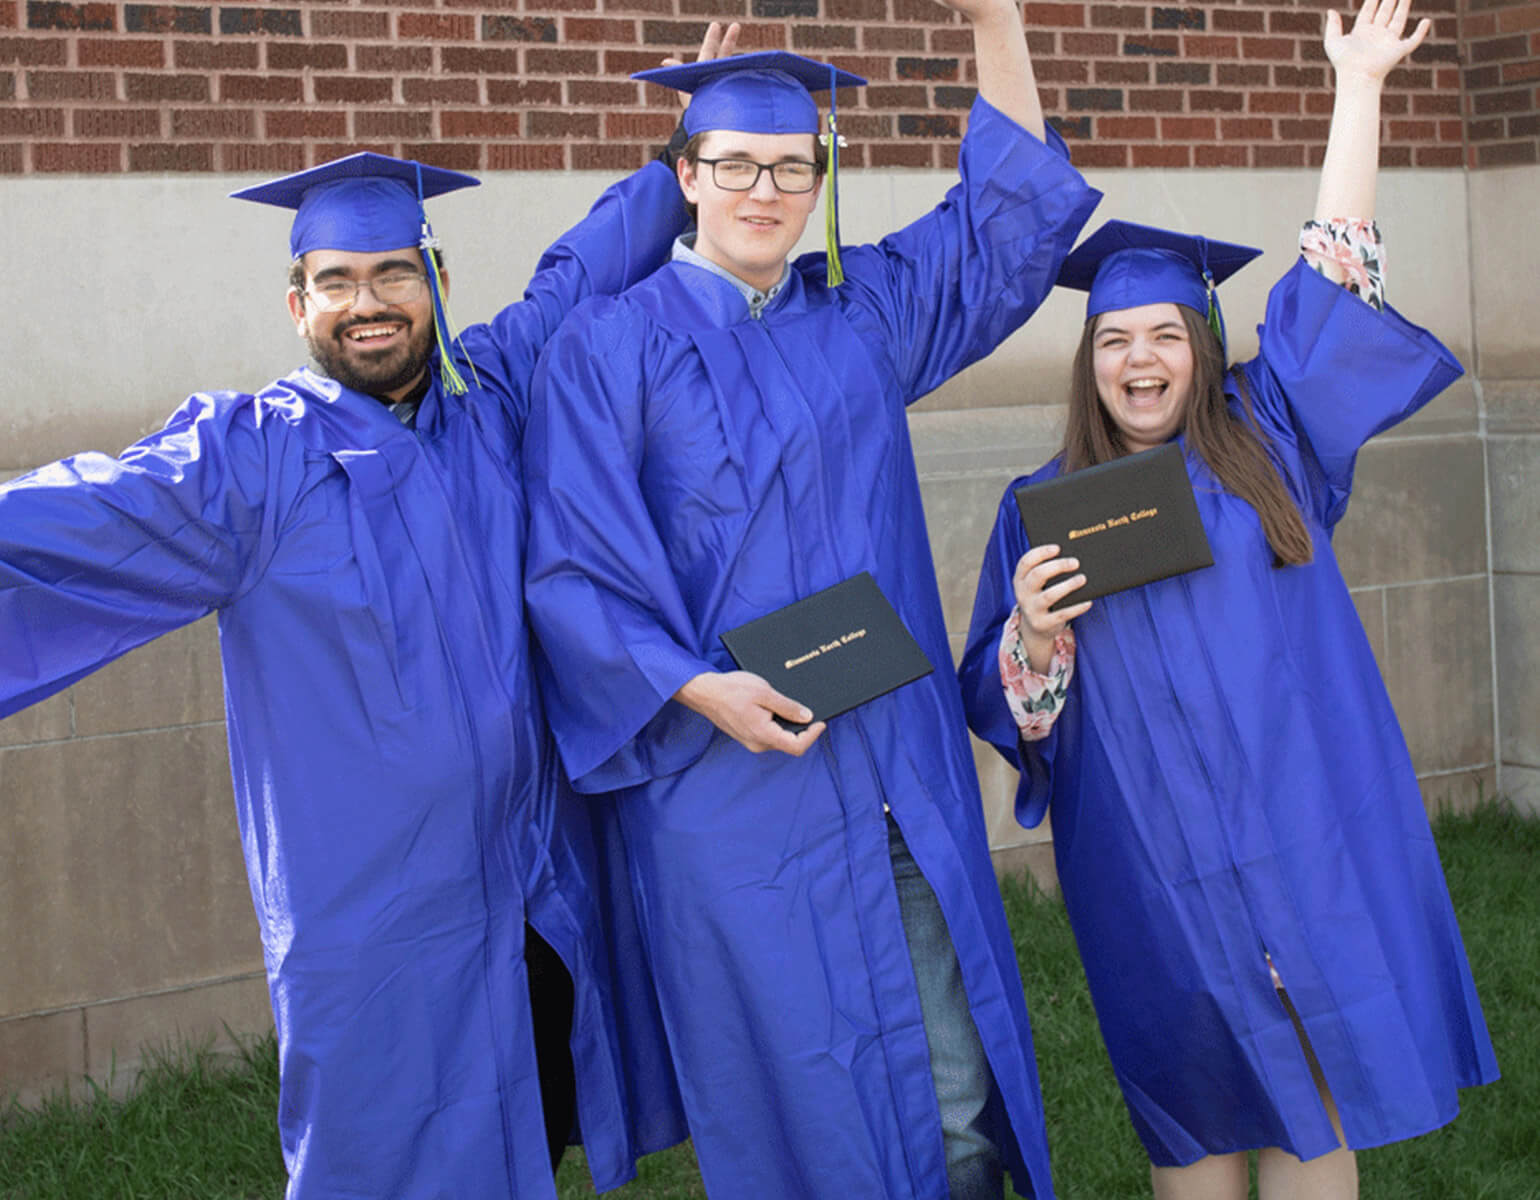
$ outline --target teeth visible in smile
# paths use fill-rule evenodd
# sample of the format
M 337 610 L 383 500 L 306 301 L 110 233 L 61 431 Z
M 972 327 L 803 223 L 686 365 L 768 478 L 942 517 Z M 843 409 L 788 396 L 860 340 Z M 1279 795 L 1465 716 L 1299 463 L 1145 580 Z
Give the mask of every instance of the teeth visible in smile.
M 1143 393 L 1163 390 L 1167 386 L 1166 381 L 1158 379 L 1150 379 L 1146 378 L 1129 381 L 1125 386 L 1125 390 L 1134 393 Z
M 388 326 L 378 326 L 352 329 L 347 331 L 347 336 L 353 340 L 371 340 L 391 336 L 397 332 L 398 326 L 392 325 Z

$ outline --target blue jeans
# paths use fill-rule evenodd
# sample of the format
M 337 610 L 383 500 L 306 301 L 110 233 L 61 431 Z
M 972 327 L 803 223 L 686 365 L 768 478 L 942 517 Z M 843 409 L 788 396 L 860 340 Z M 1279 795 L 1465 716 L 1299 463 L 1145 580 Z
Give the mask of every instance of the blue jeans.
M 992 1072 L 967 1003 L 960 967 L 943 914 L 934 894 L 913 859 L 894 819 L 888 818 L 890 853 L 907 942 L 916 979 L 943 1135 L 951 1200 L 999 1200 L 1003 1195 L 1003 1173 L 999 1151 L 989 1133 L 986 1114 L 993 1088 Z

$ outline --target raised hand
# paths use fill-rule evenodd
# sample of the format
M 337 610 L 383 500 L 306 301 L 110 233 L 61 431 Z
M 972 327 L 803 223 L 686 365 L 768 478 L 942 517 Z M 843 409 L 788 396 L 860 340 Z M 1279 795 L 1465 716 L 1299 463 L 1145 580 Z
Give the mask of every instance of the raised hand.
M 721 22 L 713 21 L 708 26 L 695 61 L 707 61 L 736 54 L 741 28 L 739 22 L 732 22 L 724 29 Z M 663 66 L 682 66 L 682 59 L 671 56 L 660 61 Z M 678 92 L 681 107 L 687 107 L 689 99 L 689 93 Z
M 1333 112 L 1314 213 L 1318 222 L 1343 218 L 1370 219 L 1375 213 L 1379 151 L 1381 95 L 1386 75 L 1427 37 L 1432 22 L 1422 18 L 1410 36 L 1403 36 L 1411 0 L 1364 0 L 1350 32 L 1344 33 L 1342 18 L 1334 11 L 1327 14 L 1324 46 L 1336 74 Z M 1340 280 L 1340 269 L 1328 265 L 1327 276 Z
M 1344 32 L 1342 16 L 1334 10 L 1327 13 L 1324 40 L 1325 52 L 1337 73 L 1339 86 L 1347 75 L 1381 82 L 1395 66 L 1408 56 L 1424 41 L 1431 29 L 1431 19 L 1423 17 L 1409 36 L 1403 36 L 1409 13 L 1410 0 L 1364 0 L 1353 21 L 1351 30 Z
M 1017 0 L 936 0 L 940 5 L 965 17 L 972 27 L 979 93 L 985 101 L 1040 139 L 1046 136 L 1043 113 Z

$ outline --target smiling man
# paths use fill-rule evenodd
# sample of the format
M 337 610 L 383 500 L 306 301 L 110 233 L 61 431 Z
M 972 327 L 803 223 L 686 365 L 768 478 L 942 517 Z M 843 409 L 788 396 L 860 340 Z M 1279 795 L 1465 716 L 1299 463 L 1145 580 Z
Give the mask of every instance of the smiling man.
M 288 305 L 298 331 L 307 341 L 314 361 L 324 374 L 352 389 L 396 401 L 412 390 L 423 377 L 434 334 L 432 303 L 425 266 L 418 253 L 407 259 L 398 250 L 369 255 L 317 249 L 292 265 Z M 440 288 L 447 293 L 447 272 L 439 271 Z
M 997 1199 L 1008 1167 L 1022 1196 L 1051 1197 L 1042 1112 L 1022 987 L 1000 901 L 921 508 L 904 407 L 992 349 L 1036 308 L 1097 199 L 1045 131 L 1020 18 L 1011 0 L 956 0 L 974 30 L 980 93 L 960 155 L 960 182 L 933 212 L 878 244 L 786 261 L 818 203 L 825 166 L 813 89 L 862 81 L 790 54 L 759 54 L 641 76 L 692 92 L 678 185 L 698 211 L 698 232 L 676 244 L 671 263 L 626 293 L 580 306 L 548 346 L 538 370 L 524 459 L 532 513 L 526 596 L 539 645 L 537 671 L 566 769 L 581 792 L 611 792 L 604 838 L 623 849 L 698 1160 L 710 1196 L 786 1200 Z M 793 734 L 774 720 L 807 721 L 802 704 L 731 664 L 718 635 L 862 572 L 870 572 L 931 660 L 935 672 L 830 722 Z
M 520 588 L 525 508 L 516 465 L 529 379 L 539 348 L 573 304 L 592 291 L 616 291 L 658 265 L 686 216 L 671 172 L 656 162 L 606 193 L 585 220 L 547 251 L 524 299 L 453 340 L 444 326 L 440 274 L 422 200 L 477 181 L 412 162 L 363 153 L 236 194 L 294 210 L 288 311 L 316 361 L 255 392 L 201 392 L 121 457 L 82 453 L 0 486 L 0 717 L 47 696 L 142 643 L 217 610 L 237 814 L 265 956 L 281 1057 L 280 1133 L 292 1200 L 554 1199 L 553 1162 L 579 1125 L 596 1186 L 613 1188 L 632 1174 L 634 1157 L 680 1137 L 670 1076 L 621 1059 L 608 989 L 617 984 L 601 925 L 590 834 L 580 805 L 565 804 L 532 687 Z

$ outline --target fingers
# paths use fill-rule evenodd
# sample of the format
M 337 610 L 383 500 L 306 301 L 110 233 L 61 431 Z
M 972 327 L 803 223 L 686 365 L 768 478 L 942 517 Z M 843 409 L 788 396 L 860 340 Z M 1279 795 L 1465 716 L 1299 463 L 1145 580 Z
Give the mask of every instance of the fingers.
M 762 694 L 755 697 L 755 702 L 773 714 L 791 722 L 801 724 L 811 721 L 813 714 L 805 705 L 784 695 L 764 682 Z
M 1094 602 L 1088 600 L 1055 611 L 1053 615 L 1055 619 L 1065 624 L 1078 618 L 1090 610 Z
M 816 722 L 800 733 L 794 734 L 784 731 L 790 739 L 790 744 L 773 747 L 795 757 L 800 757 L 815 743 L 826 727 L 826 722 Z
M 737 52 L 737 45 L 741 32 L 741 24 L 734 21 L 724 29 L 720 22 L 714 20 L 708 26 L 698 53 L 696 61 L 707 61 L 732 55 Z M 683 59 L 675 56 L 668 56 L 661 60 L 661 66 L 679 66 L 683 64 Z M 683 100 L 687 104 L 687 94 Z
M 697 61 L 706 61 L 734 54 L 741 31 L 740 23 L 734 22 L 725 27 L 719 21 L 712 21 L 708 26 L 701 45 Z
M 1022 607 L 1024 615 L 1029 615 L 1029 610 L 1046 610 L 1055 600 L 1084 583 L 1083 575 L 1076 575 L 1070 580 L 1063 580 L 1059 577 L 1076 571 L 1080 565 L 1078 559 L 1073 557 L 1058 557 L 1059 547 L 1051 543 L 1028 550 L 1018 562 L 1013 582 L 1018 604 Z M 1050 588 L 1050 581 L 1059 580 Z
M 1059 546 L 1050 543 L 1033 547 L 1024 554 L 1018 562 L 1015 573 L 1017 579 L 1024 578 L 1025 574 L 1037 566 L 1056 557 L 1059 553 Z
M 1050 612 L 1055 619 L 1062 621 L 1065 613 L 1054 609 L 1055 604 L 1085 584 L 1085 575 L 1077 573 L 1059 583 L 1041 590 L 1040 599 L 1042 610 L 1046 613 Z M 1076 560 L 1057 560 L 1066 563 L 1075 563 Z

